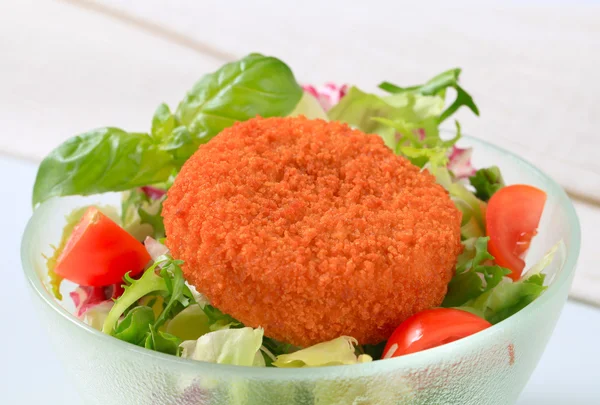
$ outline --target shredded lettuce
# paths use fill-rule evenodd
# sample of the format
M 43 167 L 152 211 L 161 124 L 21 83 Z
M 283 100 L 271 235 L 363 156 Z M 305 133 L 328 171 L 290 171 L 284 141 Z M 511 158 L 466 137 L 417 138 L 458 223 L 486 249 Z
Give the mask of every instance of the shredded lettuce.
M 284 368 L 313 367 L 363 363 L 372 361 L 371 356 L 364 354 L 356 355 L 355 347 L 358 343 L 354 338 L 346 336 L 342 336 L 327 342 L 319 343 L 304 349 L 288 354 L 279 355 L 273 363 L 273 366 Z
M 264 360 L 260 352 L 263 338 L 263 328 L 255 329 L 248 327 L 237 329 L 224 329 L 208 333 L 195 340 L 184 341 L 180 346 L 182 349 L 181 357 L 195 360 L 222 364 L 226 364 L 246 366 L 265 366 Z

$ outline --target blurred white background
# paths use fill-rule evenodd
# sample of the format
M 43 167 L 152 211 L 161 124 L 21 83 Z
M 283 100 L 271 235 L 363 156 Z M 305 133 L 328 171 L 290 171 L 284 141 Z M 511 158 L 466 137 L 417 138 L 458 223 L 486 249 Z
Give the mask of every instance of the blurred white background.
M 355 83 L 371 91 L 383 79 L 401 84 L 418 84 L 446 68 L 463 67 L 462 83 L 472 93 L 481 110 L 481 118 L 459 113 L 464 132 L 499 144 L 529 159 L 559 181 L 575 198 L 583 229 L 581 258 L 571 298 L 600 305 L 600 251 L 594 246 L 600 240 L 600 1 L 266 1 L 57 0 L 0 1 L 0 180 L 4 212 L 14 212 L 16 217 L 5 223 L 20 230 L 11 236 L 11 250 L 16 252 L 19 234 L 29 213 L 29 191 L 37 162 L 61 141 L 97 126 L 120 126 L 130 130 L 147 130 L 153 111 L 161 101 L 175 106 L 187 90 L 204 73 L 214 70 L 224 62 L 257 51 L 283 58 L 293 69 L 300 81 L 318 84 L 327 81 Z M 576 364 L 557 360 L 565 345 L 572 345 L 573 333 L 560 327 L 541 366 L 554 370 L 555 374 L 537 372 L 523 396 L 523 403 L 600 403 L 600 390 L 580 375 L 575 382 L 561 376 Z M 586 319 L 595 317 L 600 322 L 600 310 L 570 303 L 560 324 L 575 328 Z M 23 300 L 24 286 L 21 285 L 18 258 L 14 255 L 11 275 L 23 289 L 14 291 L 15 300 Z M 36 391 L 24 393 L 16 403 L 34 403 Z M 582 357 L 589 346 L 571 347 Z M 46 396 L 46 403 L 62 403 Z M 544 380 L 554 387 L 554 392 L 544 385 Z M 566 396 L 560 396 L 562 382 Z M 41 368 L 51 374 L 53 368 Z

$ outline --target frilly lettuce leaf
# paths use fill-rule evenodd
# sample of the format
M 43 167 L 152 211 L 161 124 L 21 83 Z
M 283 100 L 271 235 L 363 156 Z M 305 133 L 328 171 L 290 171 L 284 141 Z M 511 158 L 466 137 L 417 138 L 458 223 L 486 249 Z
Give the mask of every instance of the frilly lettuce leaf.
M 561 242 L 558 243 L 537 263 L 529 270 L 525 273 L 521 279 L 515 282 L 509 278 L 505 278 L 497 285 L 480 296 L 465 303 L 460 308 L 476 314 L 484 318 L 493 324 L 500 322 L 518 312 L 532 302 L 544 292 L 548 287 L 544 285 L 545 277 L 543 271 L 552 261 L 559 247 Z
M 265 366 L 264 360 L 260 352 L 263 338 L 263 328 L 255 329 L 248 327 L 237 329 L 223 329 L 205 334 L 196 340 L 183 341 L 180 346 L 182 349 L 181 357 L 195 360 L 222 364 L 226 364 L 246 366 Z
M 319 343 L 304 349 L 288 354 L 279 355 L 273 363 L 273 366 L 284 368 L 313 367 L 339 365 L 344 365 L 369 362 L 373 360 L 369 355 L 363 354 L 357 356 L 355 347 L 358 343 L 354 338 L 346 336 L 342 336 L 327 342 Z
M 145 296 L 157 292 L 166 294 L 168 290 L 165 280 L 155 272 L 158 263 L 155 264 L 148 268 L 138 280 L 133 280 L 127 274 L 125 277 L 128 284 L 124 286 L 125 290 L 121 297 L 116 300 L 114 305 L 106 319 L 103 326 L 102 331 L 107 334 L 113 334 L 120 318 L 127 310 L 139 300 Z
M 419 139 L 413 133 L 416 129 L 425 128 L 426 136 L 434 137 L 438 136 L 437 119 L 443 108 L 444 104 L 443 98 L 435 96 L 422 96 L 409 93 L 382 97 L 364 92 L 355 87 L 351 87 L 344 98 L 328 112 L 329 119 L 345 122 L 367 133 L 372 133 L 380 135 L 387 146 L 396 151 L 401 137 L 398 132 L 406 139 L 413 141 Z
M 471 96 L 458 84 L 459 78 L 461 72 L 461 68 L 454 68 L 439 74 L 422 85 L 411 86 L 403 88 L 388 82 L 384 82 L 379 85 L 379 88 L 393 94 L 401 94 L 412 93 L 424 95 L 437 95 L 445 98 L 447 88 L 454 88 L 457 94 L 454 102 L 445 110 L 441 113 L 438 120 L 440 123 L 456 112 L 460 107 L 465 106 L 469 108 L 475 115 L 479 115 L 479 111 Z
M 497 286 L 511 271 L 497 265 L 492 265 L 487 263 L 495 258 L 487 251 L 488 238 L 482 238 L 466 240 L 463 244 L 465 248 L 458 260 L 456 273 L 448 285 L 448 291 L 441 306 L 448 307 L 457 307 Z
M 469 177 L 470 184 L 475 188 L 475 196 L 483 201 L 488 201 L 495 192 L 505 186 L 504 181 L 498 166 L 492 166 L 490 167 L 477 170 L 473 176 Z

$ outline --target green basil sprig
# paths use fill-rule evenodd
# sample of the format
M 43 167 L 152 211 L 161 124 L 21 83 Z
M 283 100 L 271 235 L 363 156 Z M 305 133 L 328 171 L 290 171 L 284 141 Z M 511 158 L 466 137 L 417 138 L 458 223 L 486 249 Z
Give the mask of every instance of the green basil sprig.
M 238 121 L 243 121 L 259 115 L 264 117 L 285 116 L 293 110 L 302 96 L 302 90 L 288 66 L 278 59 L 257 54 L 251 54 L 240 60 L 226 64 L 214 73 L 206 75 L 199 80 L 173 113 L 162 103 L 153 116 L 151 133 L 134 133 L 111 127 L 101 128 L 73 137 L 51 152 L 42 162 L 38 170 L 33 195 L 34 206 L 54 196 L 87 195 L 113 191 L 121 191 L 141 186 L 167 181 L 195 151 L 200 144 L 207 142 L 225 128 Z

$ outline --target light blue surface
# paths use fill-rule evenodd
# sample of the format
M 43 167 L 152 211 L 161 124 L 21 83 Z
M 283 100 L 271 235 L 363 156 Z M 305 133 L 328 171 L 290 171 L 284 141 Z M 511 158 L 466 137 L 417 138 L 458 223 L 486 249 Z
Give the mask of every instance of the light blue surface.
M 2 216 L 0 239 L 4 259 L 0 271 L 0 275 L 4 286 L 3 301 L 0 310 L 2 325 L 0 336 L 0 358 L 2 362 L 2 404 L 50 404 L 74 405 L 82 403 L 66 378 L 61 365 L 45 338 L 45 332 L 38 323 L 20 265 L 19 252 L 20 238 L 31 212 L 31 190 L 35 176 L 35 164 L 0 155 L 0 205 Z M 600 349 L 597 343 L 600 335 L 600 309 L 572 302 L 568 302 L 542 359 L 519 401 L 518 405 L 532 405 L 536 404 L 554 405 L 571 404 L 575 405 L 600 404 Z

